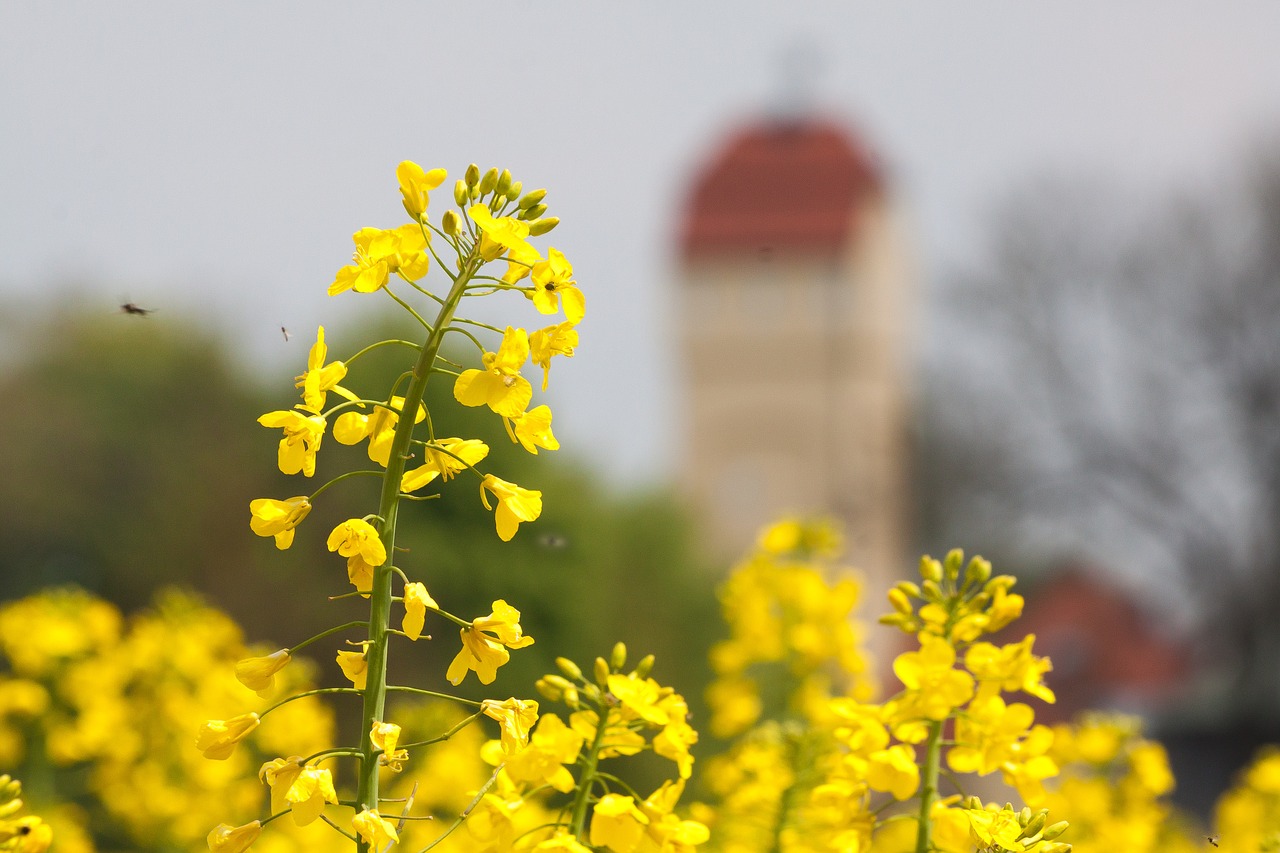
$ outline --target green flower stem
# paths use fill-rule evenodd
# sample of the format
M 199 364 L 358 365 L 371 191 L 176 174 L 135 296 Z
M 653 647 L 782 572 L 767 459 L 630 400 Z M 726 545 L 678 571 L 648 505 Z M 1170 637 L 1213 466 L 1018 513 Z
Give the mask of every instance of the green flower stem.
M 448 327 L 469 281 L 479 267 L 479 259 L 473 257 L 468 261 L 455 279 L 423 346 L 403 398 L 402 416 L 398 419 L 383 479 L 378 515 L 381 519 L 378 532 L 387 553 L 393 554 L 400 489 L 417 412 L 443 339 L 443 330 Z M 370 600 L 369 639 L 366 655 L 367 673 L 360 733 L 363 756 L 356 800 L 365 808 L 376 808 L 379 798 L 378 767 L 370 734 L 374 722 L 383 720 L 385 709 L 387 664 L 393 573 L 389 564 L 375 568 Z M 358 853 L 367 853 L 369 845 L 361 840 L 357 845 Z
M 478 791 L 473 799 L 446 830 L 432 842 L 422 849 L 419 853 L 425 853 L 440 844 L 459 827 L 468 818 L 470 814 L 494 785 L 505 764 L 500 764 L 495 769 L 490 777 Z
M 433 744 L 446 741 L 478 719 L 483 714 L 483 710 L 464 719 L 446 732 L 441 735 L 426 740 L 402 744 L 400 746 L 405 749 Z
M 570 829 L 573 837 L 581 842 L 585 830 L 586 816 L 591 792 L 596 781 L 599 758 L 608 726 L 608 705 L 603 701 L 598 712 L 597 727 L 594 740 L 583 762 L 581 775 L 578 784 L 577 792 L 573 803 Z
M 397 339 L 387 339 L 369 345 L 363 348 L 347 359 L 345 363 L 349 365 L 367 353 L 375 349 L 388 345 L 401 345 L 409 347 L 416 351 L 420 348 L 418 344 L 408 341 Z
M 943 721 L 934 721 L 929 724 L 929 733 L 927 739 L 925 761 L 922 768 L 923 774 L 920 796 L 920 809 L 918 817 L 918 827 L 915 853 L 927 853 L 931 848 L 931 809 L 938 796 L 938 783 L 941 754 Z
M 308 501 L 312 502 L 324 492 L 332 486 L 344 480 L 359 476 L 382 476 L 383 472 L 372 470 L 359 470 L 344 473 L 333 478 L 320 487 L 308 497 Z
M 387 685 L 386 690 L 391 691 L 406 692 L 418 695 L 426 695 L 436 698 L 445 699 L 475 707 L 482 707 L 484 703 L 473 700 L 470 700 L 449 694 L 432 691 L 420 688 L 396 685 Z
M 364 628 L 368 628 L 368 622 L 363 620 L 357 620 L 340 625 L 326 630 L 298 644 L 287 650 L 291 656 L 298 651 L 320 640 L 337 633 L 356 627 Z
M 305 697 L 323 694 L 338 693 L 359 693 L 360 691 L 354 688 L 318 688 L 290 696 L 274 704 L 265 710 L 259 713 L 259 719 L 263 718 L 273 711 L 286 704 Z

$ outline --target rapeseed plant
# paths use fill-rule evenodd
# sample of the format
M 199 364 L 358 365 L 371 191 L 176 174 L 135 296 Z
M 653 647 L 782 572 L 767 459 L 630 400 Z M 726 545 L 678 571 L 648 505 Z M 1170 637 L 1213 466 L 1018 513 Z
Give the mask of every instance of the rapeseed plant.
M 542 494 L 482 469 L 490 449 L 480 438 L 447 435 L 448 413 L 427 410 L 423 392 L 434 377 L 446 377 L 458 405 L 491 409 L 512 442 L 534 455 L 559 449 L 548 405 L 531 406 L 535 387 L 521 372 L 530 361 L 542 370 L 542 390 L 546 390 L 554 357 L 573 357 L 586 302 L 566 255 L 552 246 L 544 254 L 529 241 L 551 231 L 559 220 L 546 216 L 545 189 L 524 194 L 509 172 L 470 166 L 454 186 L 452 208 L 434 222 L 428 215 L 431 194 L 447 177 L 406 160 L 396 170 L 404 210 L 413 221 L 390 229 L 367 227 L 355 232 L 353 262 L 337 271 L 329 295 L 382 293 L 420 324 L 420 341 L 386 340 L 370 344 L 344 361 L 331 361 L 322 326 L 296 384 L 302 401 L 258 418 L 262 425 L 283 431 L 276 464 L 284 474 L 316 475 L 326 432 L 342 445 L 362 445 L 377 469 L 342 472 L 307 495 L 252 500 L 250 530 L 286 550 L 326 491 L 355 476 L 377 477 L 381 484 L 377 508 L 339 523 L 326 537 L 327 549 L 345 559 L 351 597 L 367 601 L 368 617 L 347 622 L 272 654 L 240 660 L 234 670 L 241 683 L 265 698 L 302 648 L 337 635 L 349 635 L 335 658 L 350 686 L 318 688 L 289 695 L 262 709 L 204 723 L 196 743 L 207 758 L 227 760 L 242 741 L 258 737 L 293 700 L 323 694 L 358 694 L 361 702 L 360 742 L 278 757 L 262 765 L 259 776 L 270 789 L 270 814 L 242 825 L 220 824 L 206 839 L 213 851 L 246 851 L 271 823 L 289 813 L 298 827 L 321 822 L 363 851 L 399 844 L 411 824 L 439 817 L 440 800 L 412 787 L 404 796 L 383 796 L 381 775 L 416 769 L 426 747 L 447 743 L 481 717 L 498 722 L 502 738 L 480 749 L 492 769 L 457 816 L 424 849 L 522 850 L 633 849 L 632 836 L 660 840 L 657 849 L 690 849 L 705 840 L 706 828 L 672 814 L 694 761 L 688 749 L 696 740 L 683 698 L 648 678 L 651 657 L 624 674 L 625 649 L 597 662 L 595 681 L 538 683 L 543 693 L 566 701 L 572 711 L 567 725 L 554 714 L 540 718 L 536 700 L 473 700 L 387 681 L 387 663 L 393 638 L 423 640 L 427 619 L 440 618 L 459 627 L 460 647 L 444 675 L 456 687 L 473 671 L 482 685 L 492 684 L 512 652 L 533 644 L 516 607 L 499 598 L 488 615 L 467 619 L 447 611 L 411 573 L 422 570 L 396 548 L 396 524 L 404 503 L 438 497 L 421 491 L 475 475 L 482 507 L 494 513 L 495 533 L 505 542 L 542 514 Z M 649 750 L 676 763 L 676 779 L 642 801 L 616 777 L 599 771 L 601 759 Z M 388 713 L 387 696 L 393 692 L 433 698 L 467 710 L 436 734 L 411 741 Z M 491 325 L 460 316 L 464 298 L 520 293 L 541 316 L 563 313 L 565 319 L 541 329 Z M 347 368 L 365 354 L 384 345 L 407 349 L 406 369 L 385 393 L 364 397 L 350 386 Z M 454 363 L 440 353 L 449 333 L 475 345 L 478 367 Z M 355 792 L 348 795 L 334 777 L 343 762 L 351 762 Z M 424 283 L 433 271 L 445 282 L 438 293 Z M 398 630 L 391 625 L 395 608 L 403 608 Z M 329 407 L 330 391 L 341 399 Z

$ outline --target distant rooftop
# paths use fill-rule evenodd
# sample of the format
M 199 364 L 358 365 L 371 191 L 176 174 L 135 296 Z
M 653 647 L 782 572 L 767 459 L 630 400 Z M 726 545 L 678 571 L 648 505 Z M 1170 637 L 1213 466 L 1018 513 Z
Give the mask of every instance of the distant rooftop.
M 711 160 L 696 174 L 681 230 L 680 245 L 683 258 L 771 251 L 835 254 L 841 251 L 855 230 L 858 202 L 881 189 L 881 173 L 872 156 L 856 138 L 835 124 L 820 120 L 775 121 L 752 124 L 731 135 Z

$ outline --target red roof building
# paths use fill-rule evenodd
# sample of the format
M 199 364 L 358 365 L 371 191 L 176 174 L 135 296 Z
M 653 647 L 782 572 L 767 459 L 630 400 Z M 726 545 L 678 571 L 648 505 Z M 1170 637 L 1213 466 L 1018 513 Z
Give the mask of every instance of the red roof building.
M 685 399 L 678 409 L 684 419 L 681 485 L 702 516 L 709 550 L 726 557 L 742 552 L 758 528 L 784 514 L 827 514 L 844 522 L 852 562 L 872 578 L 873 589 L 903 572 L 907 531 L 907 341 L 914 278 L 882 168 L 855 135 L 829 120 L 771 120 L 749 124 L 729 134 L 693 172 L 676 236 L 679 261 L 676 322 Z
M 770 250 L 836 254 L 847 248 L 862 201 L 882 192 L 881 172 L 869 153 L 856 139 L 827 121 L 758 124 L 746 127 L 729 138 L 716 155 L 696 176 L 679 237 L 683 257 Z

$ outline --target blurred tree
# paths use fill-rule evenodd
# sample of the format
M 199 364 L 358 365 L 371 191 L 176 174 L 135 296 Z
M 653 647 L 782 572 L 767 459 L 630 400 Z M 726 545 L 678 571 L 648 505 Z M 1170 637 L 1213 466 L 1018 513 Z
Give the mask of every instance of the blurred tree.
M 1155 216 L 1098 186 L 1047 184 L 1031 187 L 1008 204 L 993 226 L 994 244 L 986 264 L 947 287 L 927 359 L 928 406 L 923 418 L 925 528 L 947 543 L 980 540 L 987 551 L 1086 559 L 1127 576 L 1130 588 L 1162 614 L 1188 614 L 1182 625 L 1212 639 L 1219 672 L 1229 671 L 1228 717 L 1270 725 L 1280 707 L 1280 440 L 1280 158 L 1258 159 L 1248 174 L 1247 189 L 1229 197 L 1171 200 Z
M 65 311 L 23 326 L 14 349 L 26 355 L 0 382 L 0 504 L 6 508 L 0 526 L 0 596 L 15 597 L 46 585 L 72 581 L 132 609 L 145 603 L 159 584 L 171 583 L 218 587 L 218 578 L 238 575 L 251 545 L 242 537 L 242 502 L 247 489 L 263 488 L 265 477 L 249 465 L 254 435 L 242 426 L 260 406 L 251 390 L 234 375 L 219 344 L 194 326 L 123 315 L 99 317 Z

